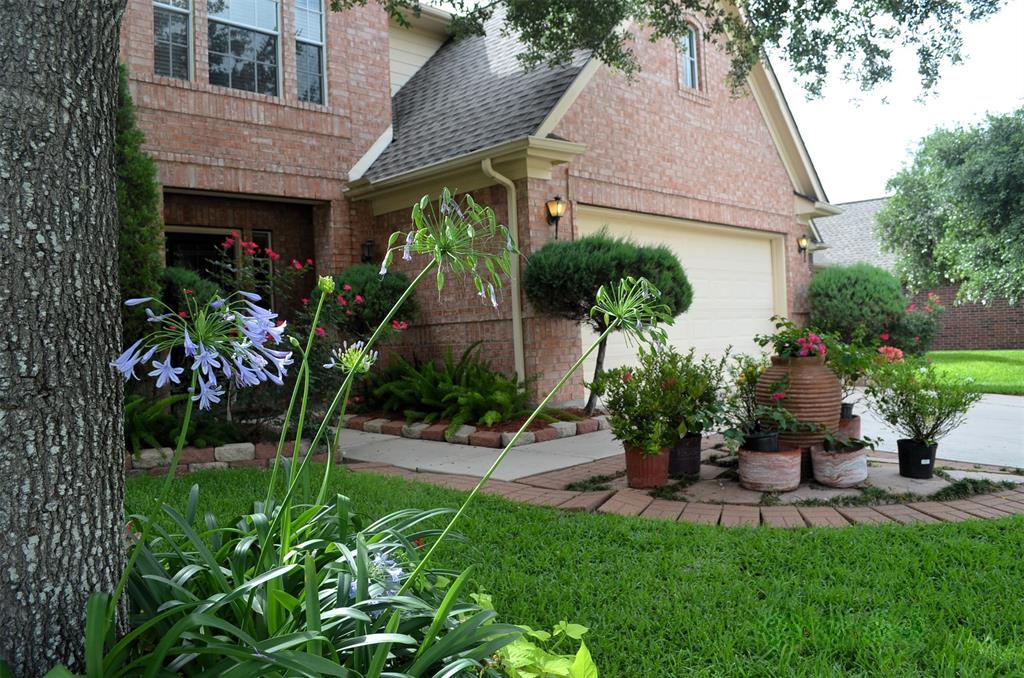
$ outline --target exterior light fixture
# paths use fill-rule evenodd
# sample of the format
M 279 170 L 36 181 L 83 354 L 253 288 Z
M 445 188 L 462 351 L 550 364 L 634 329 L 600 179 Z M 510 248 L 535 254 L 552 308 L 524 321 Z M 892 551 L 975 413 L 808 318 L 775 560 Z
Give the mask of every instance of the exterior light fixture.
M 804 254 L 808 251 L 809 239 L 806 234 L 800 236 L 797 240 L 798 250 L 799 253 Z
M 364 263 L 369 263 L 375 261 L 375 240 L 369 239 L 364 241 L 361 247 L 361 261 Z
M 555 239 L 558 240 L 558 224 L 561 217 L 565 214 L 567 207 L 567 203 L 559 194 L 546 202 L 547 218 L 549 224 L 553 224 L 555 228 Z

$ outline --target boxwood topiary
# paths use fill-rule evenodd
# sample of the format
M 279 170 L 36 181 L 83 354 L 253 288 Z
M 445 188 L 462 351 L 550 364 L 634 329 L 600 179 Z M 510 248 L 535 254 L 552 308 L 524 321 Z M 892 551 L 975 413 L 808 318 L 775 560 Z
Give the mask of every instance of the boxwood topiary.
M 810 323 L 821 331 L 838 334 L 846 343 L 854 340 L 859 330 L 864 336 L 875 338 L 893 329 L 903 316 L 906 300 L 899 282 L 893 274 L 885 270 L 866 263 L 859 263 L 848 266 L 839 266 L 827 268 L 815 274 L 811 281 L 809 289 Z
M 678 259 L 666 246 L 643 246 L 624 238 L 613 237 L 603 231 L 571 241 L 552 241 L 529 256 L 522 282 L 525 294 L 534 307 L 543 313 L 589 325 L 599 332 L 605 329 L 602 318 L 589 315 L 598 290 L 627 276 L 644 277 L 662 292 L 661 301 L 667 305 L 674 316 L 684 313 L 692 303 L 692 288 Z M 606 346 L 604 341 L 599 348 L 594 376 L 595 381 L 602 369 Z M 592 393 L 585 409 L 591 414 L 596 403 L 596 395 Z

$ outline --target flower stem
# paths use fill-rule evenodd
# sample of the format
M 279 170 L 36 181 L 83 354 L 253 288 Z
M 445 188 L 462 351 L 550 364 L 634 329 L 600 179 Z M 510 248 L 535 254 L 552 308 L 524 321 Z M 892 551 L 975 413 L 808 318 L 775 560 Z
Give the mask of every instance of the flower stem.
M 451 531 L 453 527 L 497 469 L 522 434 L 532 423 L 564 385 L 589 356 L 622 321 L 614 319 L 600 336 L 574 363 L 521 426 L 474 488 L 439 536 L 403 584 L 396 595 L 401 595 L 409 589 L 417 577 L 425 568 L 432 556 Z
M 166 500 L 187 435 L 193 410 L 193 395 L 198 381 L 199 371 L 194 369 L 191 379 L 191 383 L 181 426 L 169 468 L 159 493 L 154 502 L 155 509 L 151 515 L 145 517 L 142 532 L 135 544 L 130 555 L 129 559 L 116 587 L 108 608 L 107 615 L 108 625 L 113 623 L 116 610 L 130 574 L 141 550 L 147 540 L 150 531 L 150 527 L 157 518 L 160 508 Z

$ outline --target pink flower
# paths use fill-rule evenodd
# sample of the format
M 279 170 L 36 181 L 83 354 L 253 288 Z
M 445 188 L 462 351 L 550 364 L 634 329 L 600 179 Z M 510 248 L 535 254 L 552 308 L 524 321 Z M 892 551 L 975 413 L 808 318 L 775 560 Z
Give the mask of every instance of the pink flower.
M 345 291 L 351 291 L 352 289 L 351 285 L 349 284 L 344 284 L 342 289 Z
M 184 292 L 185 295 L 190 296 L 194 295 L 194 291 L 190 289 L 185 289 Z
M 309 302 L 309 299 L 307 298 L 303 298 L 302 297 L 301 302 L 303 306 L 307 306 Z
M 392 328 L 396 330 L 400 331 L 408 329 L 409 325 L 408 321 L 397 320 L 393 320 L 391 324 Z
M 878 352 L 885 361 L 891 363 L 902 362 L 904 355 L 903 351 L 896 347 L 886 345 L 879 347 Z
M 809 349 L 805 346 L 800 349 L 799 354 L 800 357 L 807 357 L 809 354 Z
M 337 301 L 343 306 L 347 306 L 348 304 L 347 300 L 342 296 L 337 296 Z
M 364 299 L 362 296 L 357 294 L 354 300 L 356 304 L 360 304 L 363 303 Z
M 324 337 L 326 333 L 325 329 L 322 327 L 317 327 L 315 331 L 316 336 L 320 337 Z
M 291 264 L 293 268 L 297 270 L 301 270 L 303 269 L 303 265 L 298 261 L 294 259 L 293 258 L 292 264 Z
M 812 333 L 808 336 L 809 341 L 813 343 L 820 343 L 820 339 L 819 338 L 816 334 Z
M 912 313 L 917 311 L 918 307 L 915 303 L 911 303 L 906 309 L 906 311 Z
M 311 258 L 307 258 L 306 260 L 306 264 L 312 266 L 314 262 L 313 261 Z
M 350 310 L 346 310 L 346 315 L 349 316 L 353 315 L 353 314 L 352 310 L 348 309 Z
M 265 250 L 265 252 L 272 261 L 276 261 L 280 258 L 280 254 L 268 247 Z
M 776 401 L 777 402 L 783 400 L 786 396 L 787 395 L 783 392 L 776 392 L 771 395 L 772 400 Z
M 884 332 L 879 335 L 879 338 L 883 341 L 887 341 L 890 339 L 890 335 L 888 332 Z
M 625 372 L 622 376 L 622 380 L 624 383 L 628 383 L 632 381 L 633 380 L 633 376 L 631 372 Z
M 188 317 L 188 313 L 187 312 L 182 310 L 177 312 L 177 315 L 182 318 L 186 318 Z
M 224 240 L 221 245 L 223 249 L 229 249 L 234 246 L 235 240 L 229 237 Z
M 235 239 L 239 239 L 240 237 L 240 235 L 238 231 L 231 231 L 231 237 Z

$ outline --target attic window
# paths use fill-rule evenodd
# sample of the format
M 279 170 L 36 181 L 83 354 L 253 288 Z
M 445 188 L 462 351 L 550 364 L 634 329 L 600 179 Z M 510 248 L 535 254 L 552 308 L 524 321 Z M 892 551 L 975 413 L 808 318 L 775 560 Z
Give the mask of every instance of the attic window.
M 680 50 L 682 81 L 682 85 L 687 88 L 698 90 L 700 89 L 700 78 L 698 58 L 698 48 L 697 31 L 691 26 L 680 40 Z

